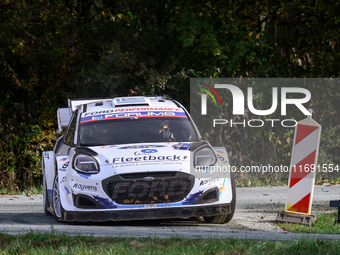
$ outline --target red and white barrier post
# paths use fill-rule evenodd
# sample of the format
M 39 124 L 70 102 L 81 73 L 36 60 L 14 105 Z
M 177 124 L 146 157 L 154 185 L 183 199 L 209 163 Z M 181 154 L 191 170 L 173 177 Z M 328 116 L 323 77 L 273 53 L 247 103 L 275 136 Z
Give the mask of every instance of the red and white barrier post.
M 295 128 L 294 139 L 291 160 L 291 168 L 289 176 L 287 198 L 285 208 L 285 213 L 279 213 L 277 220 L 279 221 L 299 223 L 310 225 L 315 218 L 315 216 L 310 216 L 311 212 L 315 178 L 316 172 L 318 168 L 317 163 L 321 130 L 321 126 L 309 116 L 305 119 L 299 122 Z

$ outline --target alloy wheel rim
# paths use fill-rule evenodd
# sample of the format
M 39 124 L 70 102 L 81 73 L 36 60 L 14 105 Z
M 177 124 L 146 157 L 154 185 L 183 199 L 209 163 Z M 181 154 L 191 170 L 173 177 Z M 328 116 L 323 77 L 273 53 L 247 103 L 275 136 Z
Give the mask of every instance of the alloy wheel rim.
M 53 203 L 55 214 L 59 219 L 61 216 L 61 208 L 60 195 L 59 188 L 58 175 L 55 179 L 55 181 L 53 187 Z

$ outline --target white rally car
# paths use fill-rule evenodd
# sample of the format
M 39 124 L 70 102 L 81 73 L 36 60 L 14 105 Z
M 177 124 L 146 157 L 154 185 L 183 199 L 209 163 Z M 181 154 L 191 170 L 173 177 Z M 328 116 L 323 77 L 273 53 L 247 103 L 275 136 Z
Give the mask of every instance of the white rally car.
M 227 223 L 233 218 L 236 201 L 235 183 L 228 172 L 217 178 L 212 178 L 208 171 L 198 174 L 199 169 L 211 169 L 217 165 L 229 167 L 228 155 L 224 147 L 212 148 L 210 144 L 202 140 L 198 131 L 189 114 L 180 103 L 157 97 L 124 97 L 107 99 L 69 100 L 69 107 L 57 109 L 59 131 L 66 127 L 66 133 L 58 139 L 52 151 L 44 151 L 42 160 L 44 197 L 44 210 L 46 215 L 55 215 L 58 220 L 69 222 L 75 221 L 86 222 L 156 219 L 203 216 L 206 222 L 215 223 Z

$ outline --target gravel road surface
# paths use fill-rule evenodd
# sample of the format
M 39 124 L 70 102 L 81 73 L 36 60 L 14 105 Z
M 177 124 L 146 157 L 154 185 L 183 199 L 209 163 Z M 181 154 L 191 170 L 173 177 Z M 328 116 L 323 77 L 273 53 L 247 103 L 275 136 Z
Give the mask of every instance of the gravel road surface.
M 107 222 L 105 223 L 60 223 L 53 217 L 45 216 L 43 212 L 43 204 L 42 195 L 0 195 L 0 233 L 14 234 L 22 234 L 28 231 L 41 232 L 48 232 L 63 233 L 71 235 L 82 235 L 128 237 L 157 237 L 166 238 L 174 236 L 188 238 L 235 238 L 261 240 L 265 239 L 274 240 L 288 240 L 304 238 L 316 238 L 340 240 L 340 235 L 318 235 L 289 233 L 285 232 L 276 226 L 272 224 L 276 217 L 277 213 L 284 210 L 287 189 L 284 185 L 275 187 L 237 188 L 237 205 L 235 214 L 233 219 L 230 223 L 222 225 L 203 223 L 200 218 L 194 219 L 180 219 L 156 221 Z M 335 211 L 335 208 L 329 207 L 329 201 L 340 199 L 340 186 L 315 186 L 312 211 L 313 214 L 317 214 Z

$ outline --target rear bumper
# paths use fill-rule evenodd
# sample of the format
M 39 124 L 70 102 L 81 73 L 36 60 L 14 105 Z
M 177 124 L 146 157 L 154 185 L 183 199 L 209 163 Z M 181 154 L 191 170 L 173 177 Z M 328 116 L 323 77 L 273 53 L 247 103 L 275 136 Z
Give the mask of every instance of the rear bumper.
M 93 212 L 85 211 L 64 211 L 61 218 L 62 221 L 71 222 L 77 221 L 78 222 L 103 222 L 108 221 L 141 220 L 163 219 L 176 218 L 192 217 L 211 216 L 223 214 L 229 214 L 231 211 L 230 204 L 219 204 L 217 205 L 213 205 L 182 207 L 173 208 L 169 207 L 165 208 L 149 209 L 127 210 L 119 211 L 115 210 L 111 211 L 97 211 Z

